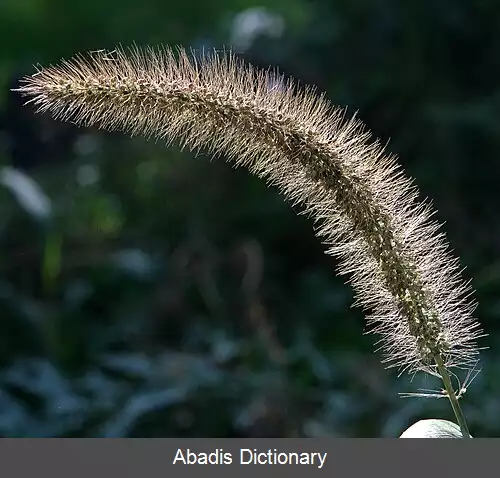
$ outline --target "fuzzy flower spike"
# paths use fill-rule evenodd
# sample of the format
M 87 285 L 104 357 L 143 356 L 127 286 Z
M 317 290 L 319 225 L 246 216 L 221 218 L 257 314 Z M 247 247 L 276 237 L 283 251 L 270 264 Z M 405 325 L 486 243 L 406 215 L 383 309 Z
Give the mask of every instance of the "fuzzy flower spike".
M 483 335 L 473 315 L 474 305 L 469 299 L 470 288 L 461 278 L 458 261 L 451 256 L 443 234 L 433 220 L 430 205 L 417 202 L 418 191 L 378 141 L 367 142 L 371 136 L 358 119 L 345 120 L 343 109 L 335 107 L 311 88 L 301 89 L 275 72 L 258 70 L 241 62 L 231 53 L 190 54 L 181 49 L 132 47 L 127 50 L 99 51 L 48 67 L 25 79 L 19 91 L 37 105 L 38 110 L 80 125 L 96 125 L 107 130 L 121 130 L 133 135 L 142 135 L 168 141 L 177 140 L 181 146 L 223 155 L 237 166 L 246 166 L 251 172 L 273 184 L 293 203 L 301 203 L 318 226 L 316 232 L 330 248 L 327 252 L 339 259 L 339 273 L 348 274 L 356 294 L 356 303 L 372 314 L 367 317 L 372 330 L 380 335 L 386 363 L 412 373 L 423 371 L 441 376 L 448 391 L 449 369 L 454 367 L 470 369 L 477 363 L 477 338 Z

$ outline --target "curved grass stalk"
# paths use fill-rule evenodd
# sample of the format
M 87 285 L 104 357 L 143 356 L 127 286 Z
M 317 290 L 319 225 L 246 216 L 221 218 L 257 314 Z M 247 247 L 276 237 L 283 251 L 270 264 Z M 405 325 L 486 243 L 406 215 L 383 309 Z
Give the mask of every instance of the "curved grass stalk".
M 478 348 L 475 341 L 483 334 L 472 314 L 475 306 L 469 297 L 470 287 L 461 277 L 457 260 L 450 253 L 445 239 L 433 219 L 430 204 L 417 202 L 418 190 L 378 141 L 369 142 L 370 134 L 356 118 L 346 120 L 342 109 L 332 106 L 327 99 L 310 88 L 302 89 L 272 71 L 260 71 L 241 62 L 231 53 L 213 53 L 197 56 L 167 48 L 141 49 L 134 47 L 129 50 L 99 51 L 45 68 L 25 80 L 19 91 L 37 105 L 39 110 L 80 125 L 96 125 L 107 130 L 119 130 L 167 141 L 177 140 L 181 146 L 223 155 L 236 166 L 243 166 L 279 189 L 290 202 L 302 204 L 318 226 L 315 232 L 329 248 L 327 252 L 339 259 L 339 273 L 348 274 L 359 304 L 367 311 L 371 331 L 381 334 L 381 346 L 386 364 L 411 373 L 422 371 L 440 375 L 464 436 L 469 436 L 449 374 L 452 367 L 471 368 L 477 363 Z

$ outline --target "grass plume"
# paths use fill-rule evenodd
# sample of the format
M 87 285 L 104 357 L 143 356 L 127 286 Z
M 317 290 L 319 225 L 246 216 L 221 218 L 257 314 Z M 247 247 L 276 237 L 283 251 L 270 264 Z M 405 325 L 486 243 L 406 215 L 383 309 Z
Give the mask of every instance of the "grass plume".
M 356 294 L 356 303 L 366 309 L 371 330 L 381 335 L 381 347 L 387 364 L 412 373 L 420 371 L 441 375 L 447 390 L 446 371 L 454 367 L 471 369 L 477 362 L 478 348 L 476 342 L 482 331 L 474 317 L 469 285 L 462 278 L 457 259 L 452 256 L 440 227 L 432 218 L 432 206 L 418 201 L 418 192 L 412 181 L 404 175 L 393 156 L 389 155 L 356 118 L 345 119 L 343 110 L 334 106 L 311 88 L 301 88 L 272 71 L 260 71 L 242 62 L 230 53 L 191 54 L 182 49 L 142 49 L 135 47 L 128 50 L 98 51 L 43 69 L 25 79 L 19 91 L 37 105 L 39 111 L 82 125 L 95 125 L 108 130 L 117 130 L 167 141 L 177 140 L 181 146 L 223 155 L 235 165 L 245 167 L 277 188 L 293 203 L 300 203 L 317 224 L 316 233 L 329 248 L 327 252 L 339 259 L 339 273 L 348 275 Z

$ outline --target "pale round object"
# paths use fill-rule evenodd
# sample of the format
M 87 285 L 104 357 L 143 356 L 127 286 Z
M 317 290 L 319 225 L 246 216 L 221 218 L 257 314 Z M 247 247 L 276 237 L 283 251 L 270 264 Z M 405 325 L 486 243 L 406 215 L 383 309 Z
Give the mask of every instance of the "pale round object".
M 425 419 L 417 422 L 408 428 L 399 438 L 462 438 L 462 434 L 460 428 L 457 424 L 446 420 L 434 419 Z

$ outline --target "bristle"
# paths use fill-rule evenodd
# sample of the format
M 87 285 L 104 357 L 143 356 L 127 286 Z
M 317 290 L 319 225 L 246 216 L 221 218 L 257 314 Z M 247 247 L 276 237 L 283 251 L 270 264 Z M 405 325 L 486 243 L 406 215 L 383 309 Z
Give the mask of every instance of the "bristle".
M 176 139 L 181 146 L 223 155 L 238 166 L 244 166 L 276 187 L 293 203 L 301 203 L 318 225 L 317 233 L 329 248 L 327 252 L 340 260 L 340 273 L 349 275 L 359 304 L 372 314 L 368 318 L 372 331 L 381 334 L 386 363 L 414 373 L 419 370 L 433 371 L 434 358 L 439 354 L 446 367 L 470 367 L 477 362 L 477 340 L 482 334 L 472 314 L 474 307 L 468 297 L 470 288 L 461 278 L 458 263 L 452 256 L 436 222 L 431 220 L 431 206 L 417 201 L 418 193 L 412 181 L 403 175 L 393 156 L 387 154 L 377 141 L 369 142 L 370 134 L 358 119 L 344 120 L 345 112 L 311 90 L 302 90 L 276 73 L 259 71 L 241 62 L 230 53 L 213 53 L 196 56 L 179 49 L 176 55 L 170 48 L 140 50 L 136 47 L 129 50 L 100 51 L 49 67 L 26 79 L 20 92 L 30 97 L 42 112 L 50 112 L 54 117 L 84 125 L 97 125 L 104 129 L 123 131 L 169 141 Z

